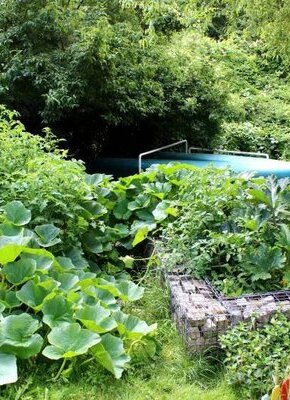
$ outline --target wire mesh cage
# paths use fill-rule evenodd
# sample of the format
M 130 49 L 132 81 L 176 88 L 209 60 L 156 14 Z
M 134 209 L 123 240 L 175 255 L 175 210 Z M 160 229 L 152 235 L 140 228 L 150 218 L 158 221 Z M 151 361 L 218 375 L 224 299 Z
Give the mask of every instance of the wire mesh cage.
M 170 292 L 171 307 L 173 318 L 189 350 L 193 352 L 200 351 L 208 347 L 218 346 L 219 336 L 231 327 L 242 321 L 247 322 L 255 316 L 255 322 L 257 327 L 261 326 L 269 321 L 272 315 L 279 310 L 290 319 L 290 291 L 279 291 L 255 294 L 249 294 L 242 296 L 233 298 L 225 296 L 221 293 L 212 285 L 208 279 L 200 280 L 195 279 L 188 275 L 171 272 L 164 275 L 167 282 Z

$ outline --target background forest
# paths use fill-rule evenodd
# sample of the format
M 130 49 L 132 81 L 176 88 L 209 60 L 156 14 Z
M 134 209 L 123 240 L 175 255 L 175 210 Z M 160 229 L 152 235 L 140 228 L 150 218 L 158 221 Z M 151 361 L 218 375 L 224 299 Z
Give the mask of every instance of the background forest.
M 71 154 L 89 161 L 100 154 L 111 155 L 135 155 L 141 150 L 179 138 L 188 138 L 191 144 L 199 146 L 214 146 L 251 151 L 269 152 L 275 158 L 289 158 L 290 126 L 290 97 L 289 74 L 290 52 L 289 24 L 290 10 L 289 0 L 109 0 L 0 0 L 0 102 L 19 112 L 21 119 L 30 131 L 36 132 L 48 125 L 59 137 L 64 137 Z

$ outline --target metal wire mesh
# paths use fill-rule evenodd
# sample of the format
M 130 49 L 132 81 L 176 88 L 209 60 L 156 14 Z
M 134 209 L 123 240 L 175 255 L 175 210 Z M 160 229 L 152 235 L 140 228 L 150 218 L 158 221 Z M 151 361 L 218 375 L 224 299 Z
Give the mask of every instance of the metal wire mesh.
M 254 316 L 257 327 L 258 327 L 268 322 L 273 314 L 279 310 L 290 318 L 290 291 L 276 291 L 264 293 L 252 294 L 236 297 L 226 297 L 213 286 L 208 279 L 200 280 L 196 280 L 189 275 L 176 273 L 166 273 L 165 276 L 170 292 L 171 305 L 173 317 L 189 349 L 193 351 L 198 351 L 202 348 L 218 345 L 218 339 L 226 330 L 240 322 L 249 322 Z

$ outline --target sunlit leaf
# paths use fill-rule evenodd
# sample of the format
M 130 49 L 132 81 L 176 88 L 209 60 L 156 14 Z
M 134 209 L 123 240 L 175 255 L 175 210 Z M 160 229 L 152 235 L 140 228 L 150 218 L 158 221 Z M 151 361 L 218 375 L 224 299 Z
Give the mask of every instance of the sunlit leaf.
M 7 280 L 11 283 L 15 285 L 19 285 L 19 284 L 23 283 L 31 278 L 36 270 L 36 262 L 33 260 L 28 258 L 26 259 L 21 259 L 15 262 L 8 263 L 4 266 L 3 271 Z
M 85 305 L 82 309 L 78 310 L 75 314 L 76 319 L 80 320 L 85 327 L 92 331 L 99 333 L 103 333 L 108 332 L 117 327 L 117 323 L 111 316 L 111 312 L 99 305 L 92 305 L 94 306 Z
M 145 321 L 140 320 L 139 318 L 132 315 L 128 315 L 123 313 L 120 311 L 113 314 L 114 317 L 118 325 L 118 330 L 121 336 L 123 336 L 131 340 L 136 340 L 140 339 L 144 336 L 152 333 L 157 329 L 157 324 L 155 324 L 148 326 Z
M 4 385 L 16 382 L 18 379 L 17 365 L 16 360 L 16 356 L 12 354 L 0 353 L 0 385 Z
M 58 295 L 51 299 L 46 301 L 42 309 L 43 317 L 43 322 L 51 328 L 59 326 L 62 322 L 73 322 L 73 318 L 72 303 L 67 301 L 63 296 Z
M 96 333 L 90 331 L 86 329 L 82 329 L 78 323 L 68 323 L 63 325 L 60 327 L 56 327 L 52 329 L 48 336 L 48 340 L 50 345 L 45 348 L 42 353 L 45 357 L 56 360 L 62 358 L 71 358 L 79 355 L 84 354 L 93 346 L 100 342 L 101 340 L 100 336 Z
M 61 240 L 61 239 L 57 237 L 60 233 L 60 229 L 56 227 L 52 224 L 46 224 L 38 226 L 35 227 L 35 231 L 37 235 L 37 239 L 36 239 L 40 246 L 45 247 L 50 247 L 62 241 Z

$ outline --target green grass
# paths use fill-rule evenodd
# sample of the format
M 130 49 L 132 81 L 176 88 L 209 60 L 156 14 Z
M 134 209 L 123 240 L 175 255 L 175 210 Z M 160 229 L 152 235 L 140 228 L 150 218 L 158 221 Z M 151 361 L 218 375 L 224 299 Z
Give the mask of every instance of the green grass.
M 152 277 L 146 280 L 146 290 L 143 300 L 133 305 L 133 311 L 148 322 L 158 322 L 157 347 L 157 353 L 154 358 L 132 366 L 126 373 L 121 380 L 116 380 L 99 366 L 93 363 L 77 368 L 69 380 L 52 383 L 51 379 L 57 367 L 52 364 L 44 364 L 38 365 L 37 369 L 28 369 L 20 372 L 23 377 L 18 384 L 3 389 L 0 393 L 0 399 L 11 400 L 85 400 L 89 399 L 106 400 L 180 400 L 235 400 L 240 399 L 225 382 L 221 363 L 218 357 L 209 354 L 205 356 L 197 356 L 189 358 L 179 337 L 171 321 L 168 309 L 168 295 L 157 279 Z

